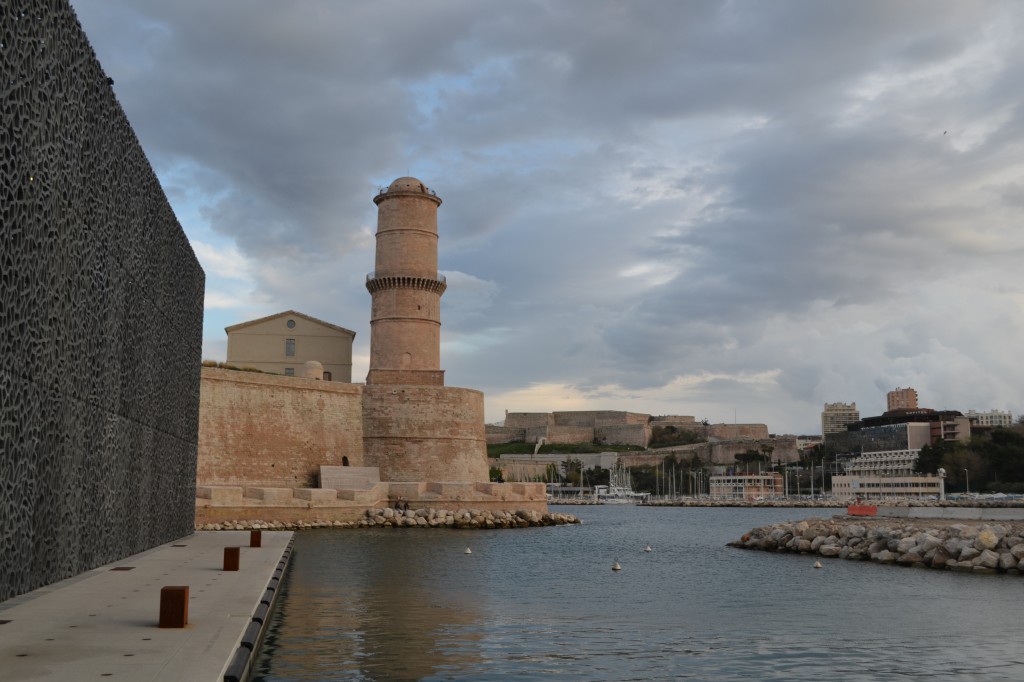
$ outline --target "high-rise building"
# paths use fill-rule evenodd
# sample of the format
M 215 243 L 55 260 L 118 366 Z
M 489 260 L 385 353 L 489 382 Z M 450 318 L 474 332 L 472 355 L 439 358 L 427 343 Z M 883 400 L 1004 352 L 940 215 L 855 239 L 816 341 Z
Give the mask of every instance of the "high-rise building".
M 918 395 L 916 390 L 912 388 L 898 388 L 887 393 L 887 411 L 903 409 L 918 409 Z
M 849 424 L 853 424 L 861 419 L 855 402 L 850 404 L 842 403 L 826 403 L 821 414 L 822 434 L 824 436 L 831 433 L 837 433 L 846 431 Z

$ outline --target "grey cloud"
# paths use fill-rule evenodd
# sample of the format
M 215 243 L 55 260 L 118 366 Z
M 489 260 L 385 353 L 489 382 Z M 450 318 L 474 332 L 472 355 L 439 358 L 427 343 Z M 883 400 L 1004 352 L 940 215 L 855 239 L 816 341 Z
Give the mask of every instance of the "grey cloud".
M 821 402 L 843 400 L 878 406 L 878 382 L 914 382 L 951 408 L 960 395 L 978 409 L 1012 404 L 1024 374 L 1005 359 L 1024 325 L 1017 304 L 1020 231 L 1023 49 L 1014 37 L 1023 22 L 1019 5 L 1000 2 L 521 2 L 145 2 L 141 0 L 72 0 L 126 110 L 175 203 L 202 195 L 204 216 L 262 268 L 254 275 L 260 299 L 356 328 L 365 345 L 369 300 L 361 281 L 374 259 L 364 231 L 375 223 L 375 186 L 411 172 L 442 195 L 440 269 L 454 274 L 444 301 L 445 331 L 459 346 L 442 356 L 451 382 L 496 392 L 548 381 L 630 401 L 685 374 L 776 373 L 776 385 L 756 389 L 729 377 L 677 395 L 678 406 L 721 421 L 710 408 L 780 420 L 772 431 L 814 430 Z M 970 77 L 935 75 L 977 53 L 985 58 Z M 915 80 L 865 94 L 887 78 L 924 73 L 937 80 L 929 90 Z

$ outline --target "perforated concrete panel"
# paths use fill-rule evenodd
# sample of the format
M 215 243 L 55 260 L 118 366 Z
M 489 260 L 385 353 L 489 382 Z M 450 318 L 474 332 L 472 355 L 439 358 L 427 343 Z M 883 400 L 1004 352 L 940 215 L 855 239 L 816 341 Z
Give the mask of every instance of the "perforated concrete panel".
M 65 0 L 16 0 L 0 3 L 0 601 L 190 533 L 193 524 L 204 275 L 74 14 Z

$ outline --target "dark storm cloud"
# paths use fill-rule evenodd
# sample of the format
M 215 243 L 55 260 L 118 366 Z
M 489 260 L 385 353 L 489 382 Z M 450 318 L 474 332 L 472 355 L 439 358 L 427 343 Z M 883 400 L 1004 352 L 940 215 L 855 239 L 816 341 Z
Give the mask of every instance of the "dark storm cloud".
M 419 176 L 442 196 L 440 268 L 453 284 L 444 304 L 448 380 L 496 394 L 544 382 L 598 401 L 668 400 L 651 411 L 708 414 L 702 405 L 739 406 L 750 420 L 780 420 L 771 430 L 813 430 L 822 401 L 879 402 L 879 386 L 912 385 L 949 407 L 1003 408 L 1019 403 L 1020 369 L 1001 360 L 1019 337 L 1024 297 L 1017 273 L 1021 249 L 1023 48 L 1019 5 L 999 2 L 441 2 L 145 2 L 141 0 L 72 0 L 121 101 L 176 204 L 185 199 L 250 261 L 255 299 L 274 309 L 297 308 L 357 330 L 365 345 L 368 302 L 361 278 L 371 268 L 376 186 L 406 173 Z

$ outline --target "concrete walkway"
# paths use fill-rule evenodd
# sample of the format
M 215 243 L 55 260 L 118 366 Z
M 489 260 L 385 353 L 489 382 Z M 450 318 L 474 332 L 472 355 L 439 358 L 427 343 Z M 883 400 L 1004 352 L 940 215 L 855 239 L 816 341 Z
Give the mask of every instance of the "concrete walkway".
M 249 531 L 197 532 L 184 538 L 0 603 L 0 679 L 5 681 L 136 680 L 196 682 L 222 680 L 233 658 L 237 671 L 240 645 L 253 634 L 253 617 L 269 585 L 276 585 L 275 574 L 283 557 L 290 555 L 291 532 L 262 532 L 262 548 L 249 548 Z M 188 625 L 182 629 L 158 629 L 161 587 L 189 585 Z M 240 546 L 240 571 L 223 572 L 224 547 Z

